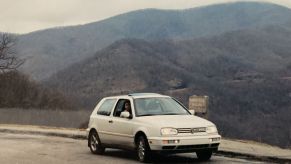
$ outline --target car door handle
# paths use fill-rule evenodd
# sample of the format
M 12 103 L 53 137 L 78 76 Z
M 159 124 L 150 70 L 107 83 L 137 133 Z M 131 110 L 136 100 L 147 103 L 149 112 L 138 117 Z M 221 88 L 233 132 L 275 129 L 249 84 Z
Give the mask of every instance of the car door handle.
M 113 123 L 113 120 L 110 120 L 107 122 L 112 123 Z

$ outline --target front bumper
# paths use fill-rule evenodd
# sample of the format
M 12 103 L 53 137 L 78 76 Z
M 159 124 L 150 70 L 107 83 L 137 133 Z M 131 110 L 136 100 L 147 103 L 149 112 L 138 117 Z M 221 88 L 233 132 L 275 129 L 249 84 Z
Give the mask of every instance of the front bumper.
M 165 137 L 149 137 L 148 140 L 149 145 L 151 150 L 156 151 L 167 152 L 171 153 L 186 152 L 195 152 L 201 150 L 210 150 L 215 151 L 217 150 L 220 143 L 221 137 L 220 135 L 216 134 L 212 135 L 194 136 L 185 136 Z
M 88 137 L 89 136 L 90 128 L 87 128 L 86 131 L 86 136 Z

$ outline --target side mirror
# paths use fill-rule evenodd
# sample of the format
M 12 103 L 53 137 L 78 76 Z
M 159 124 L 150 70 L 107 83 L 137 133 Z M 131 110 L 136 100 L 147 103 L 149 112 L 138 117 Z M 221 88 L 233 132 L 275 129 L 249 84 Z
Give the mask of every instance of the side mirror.
M 192 114 L 190 115 L 195 115 L 195 110 L 190 110 L 188 111 Z
M 129 112 L 125 111 L 123 111 L 122 113 L 121 111 L 120 117 L 123 118 L 130 118 L 128 119 L 132 118 Z

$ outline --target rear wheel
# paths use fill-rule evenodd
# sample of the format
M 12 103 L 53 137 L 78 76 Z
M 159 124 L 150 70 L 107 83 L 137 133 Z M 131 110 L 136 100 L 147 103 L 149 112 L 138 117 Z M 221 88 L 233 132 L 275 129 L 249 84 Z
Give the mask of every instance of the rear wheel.
M 146 138 L 145 136 L 139 136 L 136 145 L 137 143 L 136 147 L 137 145 L 137 156 L 139 161 L 141 162 L 145 162 L 145 163 L 150 161 L 151 152 Z
M 204 161 L 206 161 L 210 159 L 212 155 L 212 151 L 210 150 L 202 150 L 204 151 L 200 151 L 196 152 L 196 154 L 199 160 Z
M 93 154 L 103 154 L 105 152 L 105 148 L 101 146 L 101 143 L 97 132 L 94 130 L 95 131 L 91 131 L 88 138 L 89 141 L 88 141 L 90 149 Z

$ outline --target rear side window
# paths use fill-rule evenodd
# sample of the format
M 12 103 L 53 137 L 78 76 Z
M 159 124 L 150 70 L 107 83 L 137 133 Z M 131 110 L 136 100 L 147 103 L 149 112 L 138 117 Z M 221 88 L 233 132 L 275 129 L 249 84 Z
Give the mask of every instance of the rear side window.
M 108 99 L 106 100 L 105 100 L 98 110 L 97 113 L 99 115 L 104 115 L 109 116 L 111 113 L 113 107 L 116 101 L 116 99 Z

